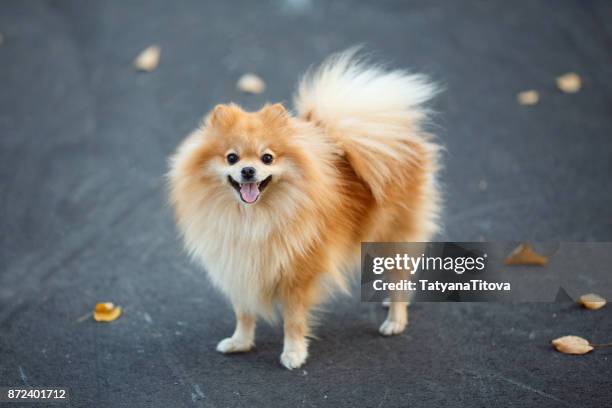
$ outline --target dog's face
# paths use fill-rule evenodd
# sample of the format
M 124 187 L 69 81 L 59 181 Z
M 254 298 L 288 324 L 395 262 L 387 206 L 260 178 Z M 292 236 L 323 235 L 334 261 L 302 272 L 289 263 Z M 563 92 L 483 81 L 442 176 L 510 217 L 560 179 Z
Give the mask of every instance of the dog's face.
M 263 200 L 265 195 L 277 187 L 278 183 L 286 182 L 300 177 L 300 171 L 296 163 L 295 156 L 288 141 L 290 135 L 289 116 L 281 104 L 266 106 L 258 112 L 248 113 L 234 105 L 218 105 L 210 114 L 205 122 L 206 157 L 202 157 L 201 169 L 205 174 L 208 181 L 216 184 L 217 190 L 225 189 L 233 194 L 233 198 L 247 205 L 253 205 Z

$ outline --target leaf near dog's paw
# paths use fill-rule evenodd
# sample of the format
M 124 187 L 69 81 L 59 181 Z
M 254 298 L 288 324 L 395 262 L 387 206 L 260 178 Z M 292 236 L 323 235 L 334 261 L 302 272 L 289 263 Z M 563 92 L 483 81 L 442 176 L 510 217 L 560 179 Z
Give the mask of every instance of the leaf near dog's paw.
M 116 320 L 122 313 L 121 307 L 117 306 L 110 302 L 106 302 L 97 304 L 93 313 L 94 320 L 101 322 L 110 322 Z
M 518 247 L 514 249 L 511 253 L 503 262 L 507 265 L 529 265 L 542 266 L 546 265 L 548 261 L 548 257 L 542 255 L 537 253 L 530 245 L 526 243 L 521 243 Z
M 587 309 L 592 310 L 596 310 L 602 308 L 607 302 L 605 298 L 593 293 L 582 295 L 579 299 L 579 303 Z
M 534 105 L 538 103 L 539 99 L 539 94 L 537 91 L 533 90 L 528 90 L 526 91 L 520 92 L 517 96 L 517 100 L 520 105 Z
M 578 92 L 581 88 L 582 83 L 580 77 L 576 73 L 570 72 L 572 73 L 567 73 L 563 75 L 556 78 L 557 87 L 562 91 L 566 93 L 574 93 Z
M 587 340 L 577 336 L 570 335 L 558 338 L 553 340 L 552 343 L 556 350 L 563 353 L 568 354 L 580 355 L 588 353 L 594 349 Z
M 134 61 L 134 65 L 136 69 L 143 71 L 150 72 L 156 69 L 159 63 L 160 57 L 161 48 L 157 45 L 152 45 L 141 52 Z
M 261 78 L 254 74 L 245 74 L 240 77 L 237 83 L 237 88 L 241 91 L 246 93 L 259 94 L 265 91 L 266 85 L 264 81 Z

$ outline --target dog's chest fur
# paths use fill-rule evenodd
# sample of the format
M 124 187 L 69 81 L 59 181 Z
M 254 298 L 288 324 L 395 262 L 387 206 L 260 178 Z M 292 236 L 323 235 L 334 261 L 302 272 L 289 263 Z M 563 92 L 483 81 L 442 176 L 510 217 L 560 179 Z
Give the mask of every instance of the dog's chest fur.
M 282 271 L 287 269 L 291 262 L 291 256 L 300 244 L 296 238 L 283 239 L 281 244 L 271 238 L 275 234 L 274 227 L 264 221 L 268 217 L 252 217 L 246 218 L 236 213 L 214 219 L 209 216 L 204 216 L 185 230 L 188 248 L 196 260 L 200 261 L 207 271 L 213 283 L 217 287 L 236 305 L 247 311 L 266 314 L 270 306 L 270 297 L 282 276 Z

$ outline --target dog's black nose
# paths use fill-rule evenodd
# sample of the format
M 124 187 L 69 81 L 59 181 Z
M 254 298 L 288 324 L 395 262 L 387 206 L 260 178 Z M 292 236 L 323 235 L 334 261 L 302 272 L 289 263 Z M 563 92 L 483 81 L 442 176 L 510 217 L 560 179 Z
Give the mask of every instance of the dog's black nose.
M 241 169 L 241 174 L 243 179 L 245 180 L 249 180 L 253 179 L 256 173 L 256 169 L 252 167 L 245 167 Z

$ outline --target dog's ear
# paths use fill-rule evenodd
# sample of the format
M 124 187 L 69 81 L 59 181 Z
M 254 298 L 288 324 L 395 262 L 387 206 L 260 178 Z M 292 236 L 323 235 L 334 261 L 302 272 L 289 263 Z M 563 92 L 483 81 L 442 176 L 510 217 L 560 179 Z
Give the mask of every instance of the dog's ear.
M 205 122 L 211 126 L 219 128 L 227 128 L 235 122 L 237 117 L 239 113 L 239 109 L 236 105 L 232 104 L 227 105 L 223 104 L 217 104 L 214 108 L 209 114 L 205 120 Z
M 289 114 L 281 103 L 277 103 L 272 105 L 267 104 L 258 112 L 266 122 L 271 123 L 283 124 L 286 123 L 289 117 Z

